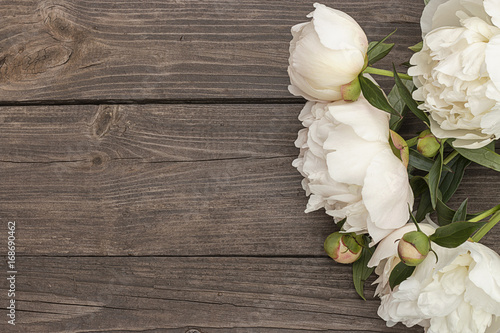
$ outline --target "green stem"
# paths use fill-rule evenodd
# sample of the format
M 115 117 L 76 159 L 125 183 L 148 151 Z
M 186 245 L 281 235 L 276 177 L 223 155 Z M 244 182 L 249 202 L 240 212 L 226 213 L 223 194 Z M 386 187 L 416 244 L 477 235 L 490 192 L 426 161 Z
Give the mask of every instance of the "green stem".
M 483 237 L 499 222 L 500 222 L 500 211 L 497 211 L 488 222 L 488 223 L 481 227 L 476 234 L 475 234 L 470 238 L 475 242 L 479 242 L 479 240 Z
M 458 153 L 455 149 L 453 152 L 449 154 L 443 162 L 443 164 L 448 164 L 452 159 L 458 155 Z
M 388 70 L 379 69 L 371 67 L 367 67 L 364 71 L 364 73 L 373 74 L 391 77 L 394 77 L 393 72 Z M 398 75 L 401 79 L 412 80 L 412 78 L 410 75 L 398 73 Z
M 500 204 L 496 206 L 479 214 L 473 218 L 470 219 L 469 222 L 477 222 L 485 218 L 486 217 L 491 215 L 497 212 L 498 211 L 500 211 Z

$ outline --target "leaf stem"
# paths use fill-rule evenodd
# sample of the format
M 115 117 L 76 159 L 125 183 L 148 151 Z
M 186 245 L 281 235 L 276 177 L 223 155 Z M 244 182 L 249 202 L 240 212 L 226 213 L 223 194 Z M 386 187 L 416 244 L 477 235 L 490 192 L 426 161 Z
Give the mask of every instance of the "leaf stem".
M 499 222 L 500 222 L 500 211 L 497 211 L 491 218 L 488 222 L 488 223 L 481 227 L 476 234 L 475 234 L 470 238 L 475 242 L 479 242 L 479 240 L 483 237 Z
M 472 222 L 477 222 L 485 218 L 486 217 L 491 215 L 497 212 L 498 211 L 500 211 L 500 204 L 496 206 L 479 214 L 473 218 L 472 218 L 467 221 Z
M 458 155 L 458 153 L 455 149 L 453 152 L 448 155 L 445 159 L 443 163 L 446 164 L 448 164 L 452 159 Z
M 367 67 L 363 72 L 365 73 L 372 74 L 381 75 L 383 76 L 394 77 L 393 73 L 392 71 L 375 68 L 371 67 Z M 410 76 L 411 75 L 398 73 L 398 75 L 401 79 L 412 80 L 412 77 Z

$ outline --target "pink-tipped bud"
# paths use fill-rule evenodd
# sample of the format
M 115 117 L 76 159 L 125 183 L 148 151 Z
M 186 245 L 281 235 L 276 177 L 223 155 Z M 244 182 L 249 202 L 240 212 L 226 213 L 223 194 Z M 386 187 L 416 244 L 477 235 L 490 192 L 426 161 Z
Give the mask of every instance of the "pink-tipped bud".
M 361 235 L 349 234 L 344 234 L 336 232 L 329 235 L 326 239 L 324 243 L 324 248 L 327 254 L 334 260 L 339 263 L 346 264 L 352 263 L 356 261 L 360 257 L 362 250 L 362 246 L 363 240 Z
M 427 235 L 420 231 L 412 231 L 405 234 L 399 242 L 398 247 L 398 254 L 400 259 L 408 266 L 416 266 L 422 262 L 427 256 L 430 250 L 431 246 L 430 241 Z
M 360 83 L 358 78 L 357 76 L 354 80 L 349 83 L 342 86 L 341 85 L 341 89 L 342 99 L 345 101 L 356 101 L 359 97 L 361 93 L 361 88 Z
M 440 148 L 440 141 L 431 133 L 429 129 L 427 129 L 419 134 L 418 139 L 417 145 L 417 149 L 423 156 L 431 158 L 435 156 L 438 152 Z
M 407 143 L 400 135 L 395 132 L 391 130 L 390 131 L 390 138 L 389 142 L 392 150 L 395 155 L 400 159 L 405 167 L 408 167 L 409 159 L 409 148 Z

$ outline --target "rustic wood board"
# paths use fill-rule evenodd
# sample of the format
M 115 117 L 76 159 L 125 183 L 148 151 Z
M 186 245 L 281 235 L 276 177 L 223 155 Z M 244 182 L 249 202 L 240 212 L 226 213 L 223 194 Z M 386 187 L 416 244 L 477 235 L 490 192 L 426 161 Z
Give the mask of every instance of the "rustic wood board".
M 336 265 L 326 258 L 272 258 L 242 257 L 238 258 L 196 257 L 167 258 L 163 257 L 105 257 L 19 257 L 19 285 L 24 287 L 17 297 L 19 302 L 17 326 L 10 332 L 180 332 L 187 332 L 192 329 L 202 332 L 401 332 L 403 325 L 388 329 L 382 320 L 377 319 L 378 300 L 372 297 L 375 288 L 367 286 L 367 302 L 356 296 L 351 281 L 351 267 Z M 415 327 L 404 332 L 421 332 Z
M 292 145 L 301 126 L 297 116 L 302 106 L 294 104 L 264 105 L 184 105 L 28 106 L 3 108 L 3 120 L 0 124 L 0 174 L 2 178 L 0 190 L 0 207 L 5 216 L 18 222 L 19 254 L 54 255 L 224 255 L 323 256 L 322 244 L 327 235 L 337 229 L 330 218 L 322 211 L 309 214 L 303 214 L 307 200 L 300 185 L 302 177 L 290 164 L 299 151 Z M 494 207 L 498 199 L 498 174 L 475 165 L 471 167 L 450 205 L 455 208 L 469 195 L 471 212 Z M 416 125 L 411 119 L 401 132 L 411 137 Z M 491 235 L 487 242 L 499 250 L 498 237 Z
M 286 88 L 289 82 L 286 70 L 291 26 L 307 20 L 305 16 L 313 10 L 312 2 L 283 0 L 275 1 L 198 0 L 194 1 L 175 0 L 148 2 L 139 1 L 21 0 L 0 2 L 2 22 L 0 26 L 0 102 L 5 104 L 26 103 L 74 103 L 102 101 L 157 101 L 245 99 L 292 99 Z M 325 1 L 323 3 L 347 12 L 357 19 L 371 40 L 379 40 L 397 28 L 398 32 L 390 40 L 397 43 L 392 60 L 397 64 L 406 61 L 411 52 L 405 48 L 418 42 L 420 32 L 418 22 L 423 5 L 422 1 L 404 0 L 393 1 L 371 0 Z M 392 80 L 382 79 L 387 88 Z M 390 60 L 381 64 L 390 69 Z
M 176 333 L 269 332 L 422 332 L 421 328 L 389 327 L 376 314 L 379 301 L 373 297 L 374 286 L 366 285 L 368 301 L 362 301 L 353 290 L 351 267 L 337 265 L 322 252 L 323 239 L 337 228 L 323 211 L 303 214 L 307 200 L 300 185 L 301 177 L 290 164 L 299 151 L 292 144 L 301 125 L 296 118 L 305 101 L 288 93 L 287 59 L 291 25 L 306 21 L 305 16 L 313 10 L 312 1 L 167 0 L 163 1 L 15 0 L 0 2 L 0 222 L 0 239 L 7 239 L 5 221 L 17 221 L 17 326 L 6 325 L 6 285 L 0 283 L 0 332 L 172 332 Z M 371 40 L 378 40 L 398 28 L 391 41 L 397 43 L 390 58 L 379 63 L 383 69 L 405 62 L 411 54 L 407 47 L 420 41 L 419 17 L 424 3 L 411 0 L 330 0 L 322 3 L 347 12 L 359 22 Z M 498 204 L 498 174 L 473 165 L 449 206 L 455 208 L 468 196 L 472 212 Z M 407 120 L 401 132 L 407 139 L 423 128 L 413 119 Z M 483 241 L 499 252 L 500 233 L 492 232 Z M 377 79 L 388 92 L 393 79 Z

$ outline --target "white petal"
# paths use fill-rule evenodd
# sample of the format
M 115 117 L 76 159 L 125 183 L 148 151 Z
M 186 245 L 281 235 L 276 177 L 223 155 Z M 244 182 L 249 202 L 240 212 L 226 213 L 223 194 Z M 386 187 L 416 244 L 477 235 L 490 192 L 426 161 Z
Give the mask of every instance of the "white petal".
M 424 8 L 421 18 L 420 22 L 423 36 L 424 36 L 433 29 L 432 23 L 433 21 L 433 17 L 435 13 L 439 6 L 448 1 L 449 0 L 431 0 Z
M 482 147 L 486 145 L 492 141 L 491 136 L 477 131 L 464 130 L 460 129 L 452 130 L 445 130 L 432 118 L 434 117 L 429 117 L 431 127 L 431 131 L 436 137 L 441 138 L 456 138 L 452 145 L 459 148 L 461 147 L 470 149 L 474 149 Z
M 363 185 L 368 167 L 372 162 L 373 157 L 381 151 L 388 148 L 388 144 L 383 144 L 379 142 L 368 142 L 356 135 L 352 128 L 346 125 L 338 125 L 335 131 L 331 131 L 323 147 L 328 150 L 332 150 L 332 152 L 328 153 L 326 158 L 329 172 L 332 179 L 341 182 L 359 185 Z
M 485 59 L 486 65 L 490 78 L 495 85 L 497 89 L 500 89 L 500 61 L 499 63 L 500 55 L 500 35 L 497 35 L 490 39 L 490 40 L 486 47 L 485 52 Z
M 496 138 L 500 138 L 500 107 L 496 108 L 498 109 L 492 110 L 481 118 L 481 127 L 483 128 L 483 132 L 486 134 L 490 134 L 495 136 Z
M 338 100 L 342 98 L 340 90 L 340 87 L 334 86 L 326 88 L 321 89 L 317 89 L 312 86 L 308 81 L 289 66 L 288 68 L 288 72 L 290 79 L 291 84 L 288 87 L 289 92 L 295 96 L 301 96 L 310 101 L 333 101 Z
M 491 17 L 492 22 L 498 27 L 500 27 L 500 0 L 484 0 L 484 7 L 488 15 L 492 16 Z
M 306 213 L 308 213 L 319 209 L 323 207 L 324 205 L 324 201 L 322 197 L 314 194 L 312 194 L 309 199 L 307 205 L 305 212 Z
M 453 141 L 452 145 L 457 148 L 476 149 L 481 148 L 489 144 L 493 139 L 491 138 L 487 138 L 489 139 L 479 140 L 469 140 L 457 139 Z
M 352 127 L 356 134 L 367 141 L 373 141 L 388 142 L 389 134 L 389 114 L 373 107 L 368 102 L 364 97 L 360 97 L 356 102 L 347 102 L 341 101 L 330 104 L 329 109 L 330 114 L 338 121 Z
M 464 247 L 470 251 L 472 257 L 477 264 L 471 269 L 469 276 L 471 281 L 497 302 L 499 302 L 498 307 L 500 307 L 500 257 L 497 253 L 485 246 L 479 243 L 475 243 L 465 242 Z M 485 272 L 489 272 L 489 274 L 485 274 Z
M 438 277 L 434 277 L 435 280 L 424 288 L 420 294 L 418 298 L 418 306 L 425 316 L 430 317 L 443 317 L 447 315 L 452 311 L 459 305 L 462 300 L 461 295 L 456 295 L 446 294 L 440 282 L 436 281 Z
M 432 17 L 432 21 L 431 30 L 441 27 L 449 26 L 454 27 L 460 27 L 460 21 L 455 13 L 463 8 L 459 0 L 448 0 L 450 1 L 445 1 L 438 5 Z M 424 10 L 436 0 L 433 0 L 428 4 Z M 425 34 L 430 31 L 426 25 L 426 30 Z M 424 29 L 422 25 L 422 33 Z M 432 8 L 428 9 L 432 11 Z
M 338 50 L 329 48 L 322 44 L 317 33 L 313 30 L 313 26 L 309 25 L 304 27 L 301 35 L 296 41 L 294 50 L 290 55 L 289 62 L 293 69 L 307 80 L 314 88 L 319 89 L 331 88 L 333 86 L 346 84 L 352 81 L 361 71 L 364 65 L 364 52 L 354 48 L 350 48 L 343 50 Z
M 362 194 L 363 200 L 373 222 L 377 227 L 385 229 L 396 229 L 402 226 L 408 221 L 409 215 L 408 209 L 413 206 L 413 194 L 409 185 L 407 172 L 400 160 L 393 155 L 392 151 L 388 148 L 375 156 L 367 170 Z
M 314 6 L 316 9 L 313 13 L 313 23 L 318 34 L 322 44 L 331 49 L 336 50 L 343 50 L 353 48 L 360 50 L 364 54 L 366 53 L 368 46 L 368 40 L 363 30 L 355 20 L 347 14 L 343 12 L 315 2 Z

